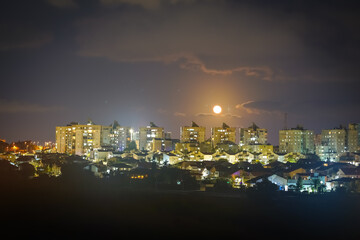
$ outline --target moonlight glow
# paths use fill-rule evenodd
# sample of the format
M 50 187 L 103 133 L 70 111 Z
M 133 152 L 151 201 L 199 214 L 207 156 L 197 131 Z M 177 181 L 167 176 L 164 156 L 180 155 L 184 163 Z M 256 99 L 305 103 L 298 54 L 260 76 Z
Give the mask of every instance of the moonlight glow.
M 216 114 L 220 114 L 222 110 L 221 106 L 217 105 L 216 104 L 213 108 L 213 112 Z

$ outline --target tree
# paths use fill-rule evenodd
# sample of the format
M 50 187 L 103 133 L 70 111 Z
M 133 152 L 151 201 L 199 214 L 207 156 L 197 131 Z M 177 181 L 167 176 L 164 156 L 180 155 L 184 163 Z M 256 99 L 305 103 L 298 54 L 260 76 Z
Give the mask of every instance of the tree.
M 277 191 L 278 190 L 278 186 L 269 181 L 269 180 L 265 178 L 260 182 L 256 183 L 256 185 L 255 186 L 257 191 L 264 193 L 273 193 Z
M 313 178 L 312 184 L 314 192 L 318 192 L 321 185 L 320 179 L 316 178 L 314 180 Z
M 295 188 L 297 192 L 300 192 L 302 190 L 303 186 L 303 179 L 300 177 L 299 177 L 296 184 L 296 188 Z
M 217 179 L 214 185 L 214 190 L 219 191 L 230 191 L 232 188 L 232 186 L 229 180 L 224 178 L 221 178 Z
M 138 149 L 137 148 L 136 142 L 135 141 L 132 141 L 128 142 L 127 148 L 125 150 L 129 151 L 134 150 Z

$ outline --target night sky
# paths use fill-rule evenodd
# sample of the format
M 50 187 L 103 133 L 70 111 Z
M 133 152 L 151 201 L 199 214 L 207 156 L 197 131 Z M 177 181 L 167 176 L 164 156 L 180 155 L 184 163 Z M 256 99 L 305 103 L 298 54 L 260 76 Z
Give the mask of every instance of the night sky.
M 318 133 L 323 129 L 360 121 L 360 46 L 360 9 L 355 1 L 288 1 L 186 0 L 10 0 L 0 2 L 0 74 L 1 84 L 0 107 L 0 137 L 8 142 L 29 139 L 40 141 L 55 141 L 55 126 L 65 125 L 73 120 L 84 124 L 90 117 L 96 124 L 109 125 L 116 119 L 121 125 L 136 127 L 147 125 L 151 121 L 171 132 L 178 139 L 180 126 L 189 125 L 194 121 L 210 130 L 211 126 L 221 126 L 222 122 L 235 127 L 248 127 L 254 122 L 261 127 L 268 128 L 270 143 L 278 145 L 278 130 L 284 127 L 284 112 L 288 115 L 287 127 L 294 127 L 299 124 Z M 223 114 L 215 116 L 211 111 L 214 104 L 223 106 Z

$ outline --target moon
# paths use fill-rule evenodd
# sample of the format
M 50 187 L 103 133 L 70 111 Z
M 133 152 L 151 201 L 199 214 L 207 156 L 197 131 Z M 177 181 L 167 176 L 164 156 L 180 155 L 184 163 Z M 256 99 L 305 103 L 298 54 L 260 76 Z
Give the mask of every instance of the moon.
M 222 111 L 222 110 L 221 106 L 217 105 L 216 104 L 213 108 L 213 112 L 216 114 L 220 114 Z

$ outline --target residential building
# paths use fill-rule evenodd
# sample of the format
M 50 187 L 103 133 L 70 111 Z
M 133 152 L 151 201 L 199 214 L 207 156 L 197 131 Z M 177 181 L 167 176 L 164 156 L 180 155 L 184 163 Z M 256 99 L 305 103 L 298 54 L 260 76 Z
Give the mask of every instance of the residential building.
M 200 151 L 200 144 L 198 142 L 194 141 L 190 142 L 179 142 L 175 144 L 175 151 L 185 153 L 196 151 Z
M 132 130 L 130 127 L 122 126 L 116 121 L 114 121 L 114 122 L 111 126 L 111 131 L 110 138 L 111 146 L 113 146 L 115 151 L 124 151 L 131 140 L 132 136 L 131 136 L 133 131 Z
M 311 154 L 315 153 L 315 143 L 314 145 L 315 136 L 314 131 L 305 129 L 301 126 L 299 124 L 296 128 L 280 130 L 279 133 L 279 152 L 282 153 L 287 153 L 294 152 L 304 154 Z
M 195 141 L 200 143 L 205 141 L 205 127 L 202 127 L 198 125 L 194 122 L 193 121 L 191 126 L 184 126 L 180 128 L 180 141 L 183 142 L 191 142 Z
M 263 145 L 267 144 L 267 138 L 268 132 L 267 134 L 267 129 L 261 128 L 259 128 L 254 122 L 250 127 L 246 128 L 240 128 L 240 146 L 247 145 L 257 144 L 261 144 Z
M 154 151 L 169 151 L 173 150 L 173 146 L 172 141 L 171 139 L 161 138 L 153 138 L 152 141 L 152 148 L 149 150 Z
M 139 149 L 142 150 L 146 150 L 151 151 L 153 147 L 153 139 L 156 138 L 164 138 L 164 128 L 156 126 L 153 122 L 150 122 L 150 125 L 145 127 L 140 127 L 139 130 Z
M 358 124 L 353 123 L 348 125 L 347 134 L 347 143 L 346 141 L 347 147 L 347 151 L 350 152 L 355 152 L 359 150 L 359 124 Z
M 56 151 L 59 153 L 63 153 L 79 155 L 81 156 L 90 154 L 91 151 L 97 148 L 101 148 L 103 146 L 110 146 L 110 138 L 111 126 L 95 125 L 90 119 L 86 125 L 80 125 L 79 123 L 73 122 L 65 126 L 56 126 Z
M 322 130 L 321 137 L 322 135 L 322 145 L 324 146 L 328 146 L 328 152 L 334 153 L 339 155 L 345 152 L 346 152 L 346 129 L 342 126 L 338 127 L 340 128 L 328 129 Z
M 222 127 L 215 127 L 211 128 L 211 139 L 214 147 L 216 147 L 218 143 L 231 142 L 235 142 L 236 140 L 236 128 L 234 127 L 230 127 L 225 123 L 223 123 Z
M 274 152 L 273 145 L 267 144 L 266 145 L 262 144 L 255 144 L 251 145 L 245 145 L 240 149 L 254 153 L 259 153 L 270 152 Z

